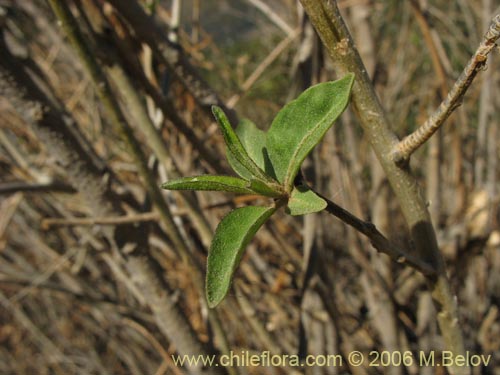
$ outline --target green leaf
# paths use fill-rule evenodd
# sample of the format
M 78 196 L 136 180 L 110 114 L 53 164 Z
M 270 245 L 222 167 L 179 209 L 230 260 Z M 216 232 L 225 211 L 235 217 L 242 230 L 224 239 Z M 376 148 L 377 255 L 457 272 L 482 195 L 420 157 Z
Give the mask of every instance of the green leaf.
M 223 191 L 244 194 L 254 194 L 254 192 L 249 189 L 249 182 L 240 178 L 228 176 L 221 176 L 204 175 L 200 176 L 180 178 L 175 180 L 169 181 L 161 185 L 162 189 L 173 190 L 194 190 L 217 191 Z
M 229 158 L 235 159 L 252 177 L 257 178 L 263 181 L 273 182 L 273 179 L 265 174 L 251 158 L 238 137 L 232 128 L 226 116 L 220 107 L 212 106 L 212 111 L 221 129 L 228 151 Z
M 340 80 L 318 84 L 306 90 L 295 100 L 287 104 L 276 116 L 267 134 L 266 148 L 276 176 L 277 180 L 283 183 L 287 191 L 291 191 L 295 177 L 303 161 L 308 154 L 321 140 L 327 131 L 344 110 L 348 103 L 351 90 L 354 80 L 354 74 L 348 74 Z
M 245 248 L 257 231 L 270 216 L 276 211 L 276 207 L 262 207 L 248 206 L 235 209 L 222 219 L 217 228 L 209 251 L 207 265 L 206 294 L 208 306 L 212 308 L 216 306 L 223 300 L 229 289 L 232 277 L 239 263 Z
M 258 128 L 254 123 L 244 118 L 238 125 L 235 132 L 248 155 L 258 167 L 262 170 L 266 169 L 266 153 L 265 147 L 266 141 L 266 133 Z M 261 195 L 275 198 L 283 196 L 284 192 L 280 185 L 275 182 L 265 181 L 261 179 L 256 179 L 233 155 L 228 149 L 227 156 L 229 163 L 235 172 L 244 178 L 250 180 L 249 188 L 256 193 Z
M 249 188 L 254 192 L 261 195 L 274 198 L 278 198 L 285 195 L 281 185 L 277 184 L 268 184 L 259 180 L 251 179 L 249 184 Z
M 327 207 L 327 203 L 324 199 L 320 197 L 306 186 L 301 185 L 293 188 L 287 205 L 286 212 L 289 214 L 294 216 L 299 215 L 303 215 L 321 211 Z
M 247 119 L 243 119 L 236 128 L 235 132 L 249 156 L 261 170 L 266 170 L 265 165 L 265 159 L 266 133 L 258 128 L 254 123 Z M 254 177 L 243 165 L 236 160 L 232 153 L 228 152 L 227 156 L 229 163 L 235 172 L 244 178 L 249 180 Z

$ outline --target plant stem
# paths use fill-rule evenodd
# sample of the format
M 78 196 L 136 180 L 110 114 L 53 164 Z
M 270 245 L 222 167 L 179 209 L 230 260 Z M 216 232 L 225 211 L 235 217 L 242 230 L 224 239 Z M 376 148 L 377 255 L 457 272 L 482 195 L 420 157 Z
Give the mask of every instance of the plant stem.
M 160 133 L 155 128 L 148 115 L 145 107 L 140 98 L 138 93 L 130 79 L 120 65 L 116 64 L 107 69 L 107 70 L 120 92 L 136 123 L 145 136 L 152 150 L 162 164 L 168 169 L 169 178 L 179 178 L 180 174 L 174 161 L 171 157 L 167 148 L 161 137 Z M 209 248 L 213 233 L 206 219 L 194 199 L 194 195 L 191 196 L 187 193 L 178 195 L 184 204 L 192 220 L 198 231 L 204 246 Z
M 409 228 L 411 237 L 418 257 L 430 263 L 436 271 L 436 275 L 426 276 L 438 314 L 439 325 L 445 341 L 445 347 L 456 355 L 465 355 L 462 333 L 459 325 L 458 312 L 455 297 L 451 291 L 443 258 L 439 250 L 435 233 L 426 204 L 420 192 L 416 178 L 412 175 L 407 164 L 398 166 L 394 161 L 392 151 L 397 143 L 397 137 L 392 131 L 383 109 L 377 97 L 352 38 L 341 16 L 335 1 L 319 0 L 300 0 L 313 25 L 317 31 L 331 58 L 335 69 L 339 76 L 352 72 L 357 76 L 353 89 L 352 102 L 364 131 L 376 154 L 396 195 Z M 470 374 L 469 368 L 455 366 L 449 370 L 456 374 Z
M 424 261 L 405 251 L 398 248 L 379 231 L 373 223 L 367 222 L 360 219 L 335 203 L 327 198 L 316 192 L 317 195 L 322 197 L 327 203 L 326 211 L 352 227 L 369 238 L 372 244 L 378 251 L 387 255 L 395 262 L 408 265 L 428 276 L 435 275 L 436 271 L 431 265 Z
M 170 211 L 163 198 L 157 183 L 147 165 L 146 158 L 128 122 L 126 121 L 115 96 L 103 71 L 99 65 L 90 49 L 89 44 L 84 38 L 79 29 L 65 1 L 57 0 L 49 0 L 53 10 L 59 20 L 71 43 L 75 49 L 93 81 L 98 95 L 105 109 L 110 121 L 123 138 L 136 163 L 139 173 L 152 200 L 159 212 L 161 220 L 165 226 L 167 232 L 174 245 L 185 258 L 189 251 L 176 226 Z
M 172 43 L 166 38 L 166 34 L 157 24 L 152 17 L 146 13 L 140 3 L 135 0 L 128 1 L 116 0 L 108 0 L 131 25 L 132 25 L 137 36 L 149 45 L 159 59 L 163 60 L 166 64 L 179 79 L 186 88 L 192 95 L 201 108 L 210 113 L 210 107 L 213 105 L 221 106 L 227 114 L 228 112 L 232 121 L 231 111 L 228 111 L 224 104 L 218 97 L 214 91 L 203 81 L 197 72 L 190 64 L 181 47 Z
M 156 181 L 148 168 L 145 156 L 129 124 L 125 119 L 114 94 L 105 75 L 78 26 L 66 2 L 62 0 L 48 0 L 53 10 L 93 81 L 98 95 L 114 128 L 118 131 L 126 143 L 136 163 L 140 175 L 165 227 L 167 234 L 185 262 L 191 267 L 194 285 L 201 291 L 203 287 L 203 282 L 199 265 L 187 246 L 174 222 L 172 215 L 163 197 Z M 169 297 L 164 289 L 165 285 L 159 273 L 158 265 L 151 260 L 149 254 L 141 253 L 128 257 L 127 267 L 133 276 L 133 281 L 141 290 L 159 325 L 163 329 L 166 336 L 174 342 L 180 354 L 193 354 L 208 353 L 207 349 L 197 339 L 191 327 L 185 317 L 179 314 L 178 307 Z M 193 374 L 224 374 L 227 370 L 220 368 L 203 368 L 199 366 L 195 366 L 189 369 Z
M 159 215 L 155 212 L 147 212 L 144 213 L 111 217 L 96 217 L 76 218 L 72 219 L 66 218 L 46 218 L 41 221 L 41 226 L 43 229 L 47 229 L 52 226 L 82 226 L 105 225 L 110 225 L 114 226 L 119 225 L 126 225 L 132 223 L 155 221 L 159 220 Z
M 394 160 L 398 163 L 405 163 L 413 153 L 422 145 L 442 126 L 445 121 L 460 104 L 464 95 L 479 71 L 485 67 L 488 55 L 495 46 L 495 43 L 500 36 L 500 14 L 497 14 L 493 19 L 488 30 L 476 51 L 444 100 L 423 125 L 400 141 L 393 149 L 393 154 Z

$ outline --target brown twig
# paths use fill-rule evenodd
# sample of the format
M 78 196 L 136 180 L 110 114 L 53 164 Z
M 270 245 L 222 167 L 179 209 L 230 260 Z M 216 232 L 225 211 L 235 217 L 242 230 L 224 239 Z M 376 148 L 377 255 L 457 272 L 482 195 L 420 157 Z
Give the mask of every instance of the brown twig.
M 249 77 L 244 82 L 241 87 L 241 93 L 234 94 L 227 102 L 227 108 L 233 108 L 244 94 L 250 89 L 261 76 L 266 69 L 270 66 L 300 33 L 300 29 L 294 30 L 275 47 L 269 54 L 259 65 Z
M 188 91 L 192 94 L 199 106 L 209 112 L 211 105 L 217 105 L 225 109 L 224 103 L 219 99 L 217 95 L 199 75 L 189 62 L 187 57 L 182 49 L 179 45 L 175 45 L 166 38 L 165 34 L 152 17 L 148 16 L 138 1 L 128 1 L 108 0 L 113 6 L 130 24 L 138 36 L 151 47 L 157 57 L 165 63 L 179 79 Z
M 426 17 L 425 9 L 421 7 L 418 0 L 411 0 L 410 3 L 414 12 L 415 17 L 418 24 L 420 28 L 426 44 L 428 48 L 432 62 L 433 67 L 438 79 L 439 83 L 439 87 L 442 98 L 446 97 L 448 90 L 446 79 L 446 72 L 442 62 L 439 55 L 438 48 L 433 38 L 432 34 L 432 30 L 430 25 Z
M 7 194 L 11 194 L 17 192 L 32 192 L 36 193 L 55 192 L 72 193 L 76 193 L 75 188 L 66 184 L 61 183 L 57 182 L 45 183 L 30 183 L 18 181 L 14 182 L 6 182 L 0 184 L 0 195 Z
M 184 258 L 192 267 L 192 275 L 198 286 L 202 285 L 200 274 L 184 240 L 179 232 L 154 178 L 150 172 L 140 145 L 119 107 L 117 100 L 101 67 L 97 62 L 88 42 L 83 35 L 66 2 L 59 0 L 48 1 L 92 79 L 100 99 L 104 106 L 110 122 L 125 140 L 129 151 L 133 156 L 146 188 L 159 213 L 170 239 L 176 248 L 182 253 Z M 132 251 L 128 251 L 130 247 L 127 243 L 119 240 L 127 235 L 115 236 L 111 232 L 109 237 L 111 244 L 115 243 L 124 257 L 131 284 L 140 290 L 140 295 L 151 309 L 161 332 L 174 343 L 179 354 L 192 354 L 207 353 L 211 350 L 197 338 L 190 323 L 172 298 L 169 284 L 163 279 L 159 266 L 150 255 L 143 234 L 133 233 L 135 229 L 131 226 L 129 235 L 133 235 Z M 15 70 L 10 63 L 9 68 L 3 68 L 3 58 L 0 65 L 0 92 L 8 94 L 9 98 L 15 97 L 25 108 L 19 108 L 17 112 L 23 112 L 25 120 L 36 128 L 40 127 L 39 123 L 43 121 L 44 141 L 51 142 L 62 149 L 68 155 L 78 159 L 77 150 L 71 149 L 69 142 L 61 133 L 61 119 L 40 102 L 23 100 L 26 93 L 20 91 L 11 75 Z M 92 201 L 93 213 L 97 216 L 101 213 L 112 215 L 120 210 L 110 207 L 113 202 L 102 194 L 110 188 L 106 186 L 97 190 L 98 197 L 89 196 L 88 202 Z M 67 170 L 74 180 L 88 188 L 89 182 L 83 172 L 72 165 Z M 189 373 L 198 374 L 202 373 L 219 374 L 227 373 L 224 369 L 204 369 L 199 365 L 188 368 Z M 94 180 L 98 171 L 95 169 L 87 171 Z M 97 203 L 99 197 L 101 202 Z
M 250 3 L 256 8 L 260 10 L 264 14 L 277 26 L 286 34 L 289 36 L 293 34 L 294 32 L 293 28 L 289 26 L 287 22 L 282 19 L 279 14 L 276 13 L 271 7 L 261 0 L 246 0 Z
M 123 324 L 133 329 L 143 336 L 151 345 L 157 352 L 175 375 L 183 375 L 179 368 L 175 364 L 172 358 L 169 354 L 163 347 L 149 330 L 145 327 L 136 321 L 132 319 L 128 318 L 123 318 L 122 321 Z
M 433 203 L 429 209 L 434 222 L 439 224 L 442 201 L 442 170 L 441 165 L 443 150 L 442 136 L 437 136 L 430 143 L 429 147 L 427 171 L 427 199 Z M 411 0 L 410 2 L 415 16 L 431 58 L 433 68 L 436 75 L 439 88 L 439 101 L 443 100 L 447 96 L 449 89 L 447 82 L 447 76 L 443 61 L 439 55 L 437 42 L 433 37 L 433 29 L 427 17 L 427 10 L 423 8 L 418 0 Z
M 395 193 L 405 217 L 416 252 L 421 259 L 431 263 L 436 270 L 435 276 L 426 277 L 432 293 L 440 327 L 446 347 L 457 355 L 466 353 L 459 321 L 457 302 L 449 282 L 443 257 L 439 249 L 435 232 L 426 203 L 421 195 L 417 180 L 411 173 L 407 165 L 395 165 L 392 151 L 398 142 L 385 113 L 374 90 L 372 83 L 356 48 L 351 35 L 339 11 L 336 1 L 318 0 L 300 0 L 313 25 L 317 31 L 333 62 L 334 69 L 341 76 L 351 71 L 357 76 L 352 91 L 352 101 L 364 131 L 380 162 Z M 470 374 L 469 368 L 453 366 L 450 370 L 457 374 Z
M 479 71 L 485 67 L 488 55 L 495 46 L 495 43 L 500 36 L 500 14 L 497 14 L 493 19 L 491 24 L 488 30 L 476 51 L 453 86 L 451 90 L 445 99 L 423 125 L 411 134 L 406 137 L 394 146 L 393 153 L 394 161 L 398 164 L 408 160 L 412 153 L 422 145 L 436 132 L 455 109 L 459 106 L 464 95 Z
M 372 244 L 378 251 L 387 255 L 395 262 L 408 265 L 416 269 L 425 275 L 432 275 L 436 273 L 436 271 L 431 265 L 426 262 L 421 260 L 405 251 L 400 249 L 388 240 L 376 227 L 373 223 L 367 222 L 360 219 L 332 201 L 318 193 L 316 193 L 324 199 L 327 203 L 326 211 L 352 227 L 369 238 Z
M 164 116 L 173 124 L 175 128 L 181 132 L 193 146 L 196 151 L 200 154 L 202 160 L 209 164 L 217 173 L 226 173 L 226 169 L 214 149 L 202 141 L 200 138 L 178 113 L 174 106 L 152 83 L 153 79 L 147 76 L 143 70 L 135 62 L 135 56 L 130 52 L 134 49 L 129 48 L 133 43 L 133 39 L 128 29 L 116 12 L 108 10 L 106 7 L 103 13 L 109 23 L 115 37 L 115 43 L 121 59 L 127 63 L 127 73 L 135 78 L 135 84 L 140 86 L 143 91 L 150 97 L 158 108 L 162 111 Z M 152 47 L 149 51 L 157 53 Z M 95 16 L 100 17 L 100 12 Z
M 184 240 L 178 230 L 168 207 L 164 200 L 157 183 L 147 165 L 146 158 L 137 139 L 136 139 L 132 129 L 121 110 L 116 97 L 112 90 L 107 78 L 103 70 L 97 61 L 94 52 L 78 27 L 75 20 L 66 3 L 59 0 L 49 0 L 54 12 L 58 18 L 72 45 L 75 49 L 92 79 L 98 95 L 115 130 L 120 133 L 134 159 L 140 175 L 151 198 L 158 210 L 162 221 L 172 241 L 187 260 L 189 257 L 189 251 Z
M 149 212 L 145 213 L 114 217 L 100 217 L 78 218 L 47 218 L 42 220 L 41 225 L 42 229 L 47 229 L 52 226 L 81 226 L 104 225 L 121 225 L 133 223 L 155 221 L 159 220 L 159 215 L 155 212 Z

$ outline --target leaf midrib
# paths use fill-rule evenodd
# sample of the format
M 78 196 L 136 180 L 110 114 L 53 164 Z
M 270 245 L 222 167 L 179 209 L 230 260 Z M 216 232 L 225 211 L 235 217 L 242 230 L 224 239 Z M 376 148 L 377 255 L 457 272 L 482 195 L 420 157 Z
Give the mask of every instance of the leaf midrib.
M 298 146 L 292 155 L 290 163 L 288 165 L 285 175 L 284 184 L 287 190 L 287 191 L 291 191 L 289 184 L 290 177 L 292 166 L 295 165 L 295 159 L 297 155 L 301 149 L 303 144 L 308 140 L 313 132 L 324 123 L 328 119 L 326 119 L 329 114 L 335 110 L 333 109 L 329 111 L 328 111 L 319 122 L 316 126 L 309 130 L 299 143 Z

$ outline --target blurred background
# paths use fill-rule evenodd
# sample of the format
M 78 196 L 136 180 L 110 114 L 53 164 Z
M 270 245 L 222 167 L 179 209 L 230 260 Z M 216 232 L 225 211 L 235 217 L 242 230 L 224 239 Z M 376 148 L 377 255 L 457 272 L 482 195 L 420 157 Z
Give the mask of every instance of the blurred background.
M 48 2 L 40 0 L 0 0 L 2 80 L 6 81 L 0 99 L 0 374 L 183 374 L 202 370 L 175 367 L 171 353 L 218 353 L 267 350 L 277 354 L 341 354 L 345 359 L 349 352 L 443 350 L 433 305 L 423 275 L 376 252 L 365 238 L 326 212 L 298 218 L 276 214 L 258 233 L 247 249 L 227 299 L 214 311 L 206 310 L 203 287 L 206 256 L 213 231 L 222 217 L 233 208 L 255 202 L 256 197 L 207 192 L 186 193 L 159 191 L 158 186 L 172 177 L 206 174 L 233 174 L 226 162 L 222 137 L 209 111 L 212 103 L 224 107 L 234 124 L 247 117 L 265 131 L 280 108 L 312 84 L 337 79 L 328 57 L 297 0 L 64 1 L 73 19 L 58 22 Z M 413 156 L 411 165 L 426 197 L 456 296 L 468 351 L 493 356 L 488 367 L 474 367 L 473 374 L 500 374 L 500 297 L 499 162 L 500 75 L 498 49 L 489 56 L 487 70 L 480 72 L 461 103 L 440 132 Z M 500 6 L 495 0 L 409 1 L 343 0 L 338 3 L 395 132 L 402 137 L 424 122 L 445 96 L 475 50 Z M 349 108 L 303 165 L 304 177 L 315 189 L 362 219 L 374 222 L 380 231 L 404 249 L 411 249 L 407 227 L 383 171 L 356 121 L 356 115 Z M 246 367 L 207 369 L 216 374 L 444 374 L 446 370 L 416 366 L 350 367 L 345 360 L 341 366 L 304 368 L 278 367 Z M 71 44 L 64 29 L 78 29 L 87 51 L 79 54 Z M 83 61 L 95 65 L 92 78 Z M 40 107 L 50 115 L 40 120 Z

